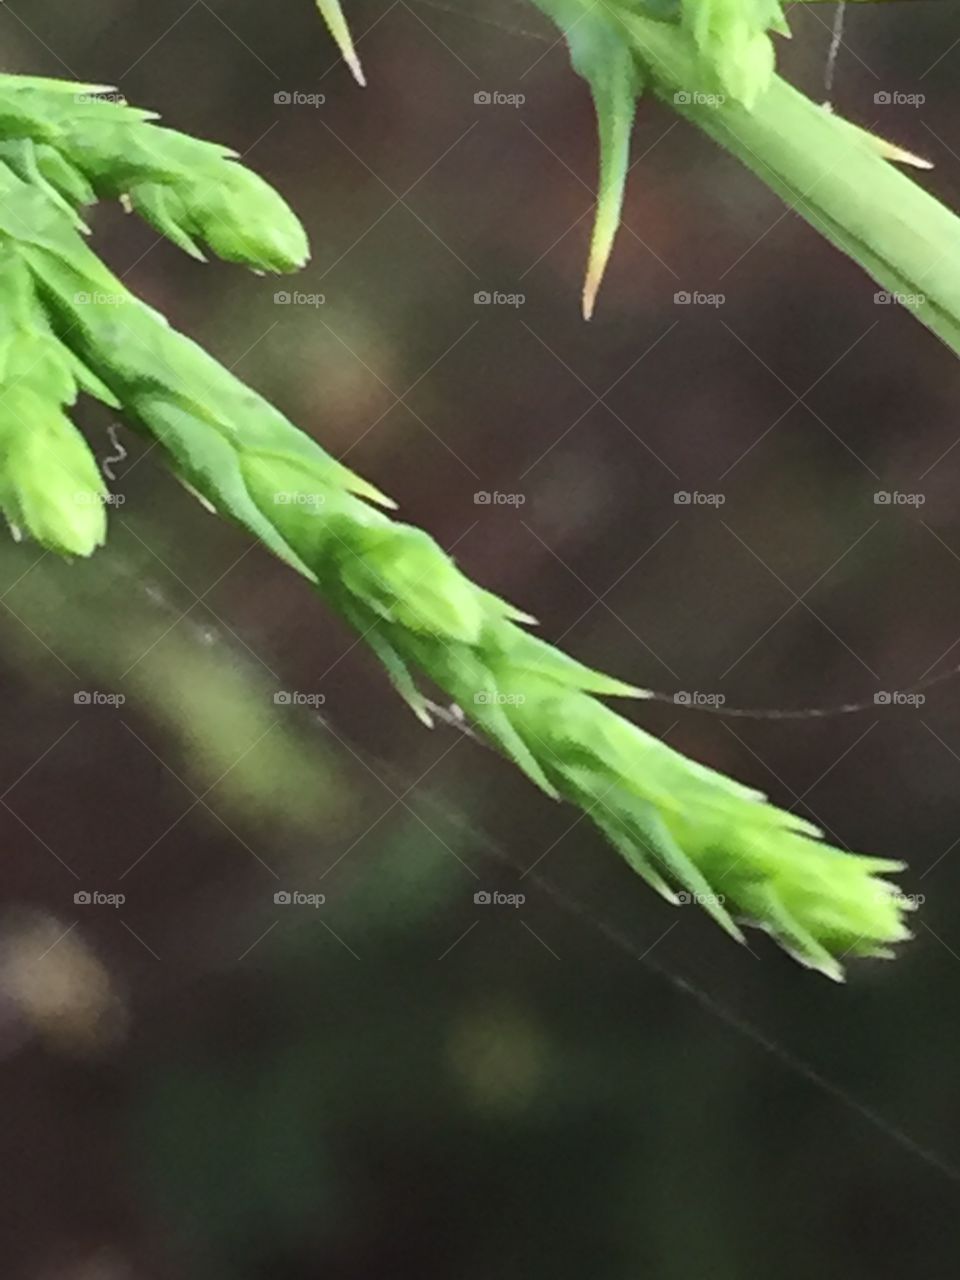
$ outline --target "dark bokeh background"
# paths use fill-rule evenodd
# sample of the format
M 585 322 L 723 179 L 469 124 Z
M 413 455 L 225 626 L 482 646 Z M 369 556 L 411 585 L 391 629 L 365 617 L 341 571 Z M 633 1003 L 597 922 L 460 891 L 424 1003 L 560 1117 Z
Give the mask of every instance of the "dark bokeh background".
M 657 901 L 570 809 L 554 807 L 491 753 L 449 728 L 426 734 L 395 697 L 377 664 L 291 573 L 201 510 L 122 427 L 111 543 L 91 564 L 64 566 L 24 545 L 0 553 L 5 722 L 1 777 L 5 914 L 0 922 L 0 1258 L 17 1280 L 450 1278 L 459 1280 L 944 1277 L 956 1274 L 958 1192 L 960 687 L 947 681 L 922 702 L 811 722 L 726 720 L 678 706 L 632 708 L 640 724 L 821 822 L 837 843 L 909 860 L 904 889 L 925 897 L 914 942 L 895 965 L 857 965 L 842 989 L 802 971 L 758 934 L 739 950 L 698 913 Z M 589 99 L 532 7 L 354 0 L 349 10 L 371 87 L 351 83 L 308 1 L 33 0 L 0 8 L 4 69 L 113 83 L 174 126 L 231 144 L 290 197 L 314 241 L 313 264 L 293 283 L 192 263 L 118 210 L 97 214 L 96 244 L 127 282 L 395 498 L 479 579 L 538 615 L 543 632 L 593 664 L 659 690 L 724 696 L 731 707 L 828 706 L 903 689 L 960 661 L 960 371 L 954 357 L 724 155 L 651 102 L 640 104 L 626 220 L 593 323 L 578 318 L 596 159 Z M 915 3 L 852 12 L 834 90 L 836 108 L 937 161 L 930 187 L 960 207 L 960 34 L 954 5 Z M 793 7 L 787 73 L 820 96 L 832 9 Z M 100 459 L 115 455 L 109 416 L 85 406 L 81 420 Z M 474 905 L 475 892 L 524 893 L 521 908 Z M 323 908 L 274 903 L 279 890 L 326 894 Z M 726 295 L 722 307 L 674 304 L 682 290 Z M 78 891 L 126 895 L 122 906 L 75 904 Z M 921 107 L 876 104 L 882 91 L 925 95 Z M 483 291 L 525 295 L 521 306 L 475 304 Z M 525 95 L 521 106 L 475 103 L 478 92 Z M 677 504 L 679 491 L 723 495 L 723 505 Z M 125 697 L 122 706 L 75 702 L 79 691 Z M 878 491 L 922 496 L 923 504 L 877 504 Z M 320 708 L 275 702 L 277 690 L 309 696 Z M 478 491 L 522 496 L 523 503 L 476 503 Z M 317 108 L 274 97 L 323 93 Z M 294 288 L 323 305 L 274 300 Z

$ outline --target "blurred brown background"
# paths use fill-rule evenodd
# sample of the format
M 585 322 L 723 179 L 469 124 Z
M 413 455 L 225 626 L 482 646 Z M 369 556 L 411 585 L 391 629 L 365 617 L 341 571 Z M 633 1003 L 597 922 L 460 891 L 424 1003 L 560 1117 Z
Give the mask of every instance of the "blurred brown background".
M 25 545 L 0 552 L 6 724 L 2 764 L 5 914 L 0 925 L 0 1255 L 16 1280 L 457 1276 L 457 1280 L 952 1276 L 957 1252 L 960 893 L 960 685 L 944 682 L 917 704 L 810 722 L 724 720 L 681 705 L 629 708 L 643 726 L 817 820 L 839 844 L 908 860 L 904 888 L 925 897 L 915 940 L 895 965 L 855 966 L 844 989 L 804 973 L 759 935 L 739 950 L 697 912 L 657 901 L 573 811 L 553 806 L 491 753 L 450 729 L 421 730 L 372 658 L 294 575 L 196 505 L 122 427 L 110 545 L 89 564 L 65 566 Z M 97 213 L 94 242 L 126 282 L 399 502 L 404 517 L 429 529 L 474 577 L 536 614 L 544 634 L 594 665 L 655 689 L 755 707 L 827 706 L 899 691 L 960 661 L 960 368 L 952 355 L 736 165 L 656 104 L 640 103 L 625 221 L 593 322 L 578 316 L 596 169 L 590 101 L 551 32 L 530 6 L 352 0 L 349 10 L 370 87 L 353 85 L 308 0 L 33 1 L 0 8 L 5 70 L 114 84 L 174 127 L 231 144 L 285 193 L 310 230 L 314 260 L 295 281 L 264 279 L 218 264 L 202 268 L 116 209 Z M 935 160 L 930 188 L 960 208 L 960 29 L 952 4 L 852 6 L 834 92 L 836 109 Z M 786 74 L 820 98 L 833 8 L 792 6 Z M 80 419 L 100 459 L 116 456 L 109 415 L 85 405 Z M 524 893 L 519 909 L 474 904 L 475 892 Z M 880 93 L 923 94 L 920 107 L 875 102 Z M 682 292 L 724 296 L 723 305 L 675 302 Z M 323 893 L 323 907 L 274 898 Z

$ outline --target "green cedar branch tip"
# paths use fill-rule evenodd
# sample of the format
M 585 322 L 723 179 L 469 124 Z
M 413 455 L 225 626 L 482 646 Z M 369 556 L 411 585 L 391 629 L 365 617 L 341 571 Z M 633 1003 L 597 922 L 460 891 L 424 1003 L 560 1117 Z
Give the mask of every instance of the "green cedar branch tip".
M 261 397 L 127 290 L 89 248 L 75 226 L 74 205 L 47 177 L 0 160 L 0 292 L 11 303 L 0 327 L 0 502 L 12 523 L 63 553 L 88 553 L 103 537 L 103 488 L 88 450 L 60 413 L 80 388 L 122 408 L 135 428 L 162 448 L 180 479 L 208 505 L 252 534 L 311 581 L 379 656 L 399 691 L 426 724 L 431 711 L 416 682 L 424 673 L 483 735 L 545 792 L 579 806 L 641 876 L 669 901 L 698 901 L 733 938 L 742 939 L 739 920 L 762 927 L 803 964 L 839 980 L 845 956 L 889 956 L 893 945 L 910 937 L 903 920 L 910 904 L 886 878 L 903 864 L 845 853 L 821 843 L 817 827 L 766 802 L 765 796 L 681 755 L 606 706 L 599 697 L 643 697 L 645 692 L 589 668 L 525 630 L 526 614 L 470 581 L 426 532 L 394 520 L 382 508 L 389 500 L 332 457 Z M 263 207 L 260 189 L 231 185 L 222 213 L 230 227 L 254 223 Z M 198 226 L 209 206 L 202 182 L 182 174 L 175 185 L 185 221 Z M 277 249 L 265 234 L 246 240 L 252 267 L 273 269 Z M 23 367 L 23 341 L 42 357 L 35 369 Z M 209 154 L 194 152 L 202 169 Z
M 21 179 L 41 189 L 82 227 L 82 211 L 100 198 L 119 198 L 190 255 L 203 260 L 202 243 L 220 258 L 262 271 L 287 272 L 304 266 L 309 257 L 309 245 L 300 222 L 279 195 L 257 175 L 239 163 L 232 150 L 155 125 L 155 115 L 129 106 L 103 87 L 0 74 L 0 157 Z

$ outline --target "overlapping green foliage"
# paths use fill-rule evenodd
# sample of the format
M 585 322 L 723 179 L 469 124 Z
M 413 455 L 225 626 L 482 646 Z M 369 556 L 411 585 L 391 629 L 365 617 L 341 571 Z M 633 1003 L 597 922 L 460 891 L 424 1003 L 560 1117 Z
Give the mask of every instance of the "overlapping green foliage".
M 888 955 L 891 944 L 909 936 L 903 924 L 904 899 L 884 877 L 902 864 L 848 854 L 820 843 L 818 830 L 797 815 L 772 807 L 760 794 L 685 758 L 608 708 L 594 696 L 644 696 L 642 691 L 587 668 L 529 633 L 524 614 L 467 579 L 430 536 L 385 514 L 389 500 L 322 450 L 274 408 L 127 290 L 88 247 L 77 228 L 91 194 L 120 195 L 191 253 L 202 240 L 222 256 L 265 271 L 296 266 L 307 254 L 300 226 L 279 197 L 236 165 L 225 150 L 159 129 L 141 113 L 94 98 L 78 87 L 0 77 L 0 127 L 6 151 L 0 161 L 0 291 L 9 308 L 0 326 L 0 476 L 7 519 L 48 546 L 71 555 L 90 554 L 103 539 L 102 486 L 86 447 L 62 414 L 80 388 L 122 408 L 132 425 L 161 447 L 178 476 L 219 513 L 242 526 L 311 581 L 370 644 L 417 715 L 429 724 L 430 712 L 416 679 L 425 673 L 479 730 L 549 795 L 567 799 L 588 814 L 634 869 L 667 898 L 695 897 L 732 936 L 741 937 L 737 916 L 765 928 L 804 963 L 838 979 L 846 955 Z

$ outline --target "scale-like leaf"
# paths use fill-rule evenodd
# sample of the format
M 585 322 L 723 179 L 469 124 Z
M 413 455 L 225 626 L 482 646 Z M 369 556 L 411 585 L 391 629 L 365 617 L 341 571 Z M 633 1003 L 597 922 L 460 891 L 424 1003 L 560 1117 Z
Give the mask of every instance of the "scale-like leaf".
M 366 81 L 359 59 L 357 55 L 349 28 L 341 7 L 339 0 L 317 0 L 317 6 L 346 63 L 358 84 L 365 87 Z
M 642 79 L 639 66 L 620 29 L 601 3 L 587 7 L 574 0 L 535 0 L 539 7 L 561 25 L 569 47 L 572 65 L 588 83 L 596 112 L 599 142 L 599 177 L 597 206 L 582 300 L 584 319 L 590 319 L 621 219 L 636 103 L 642 91 Z

